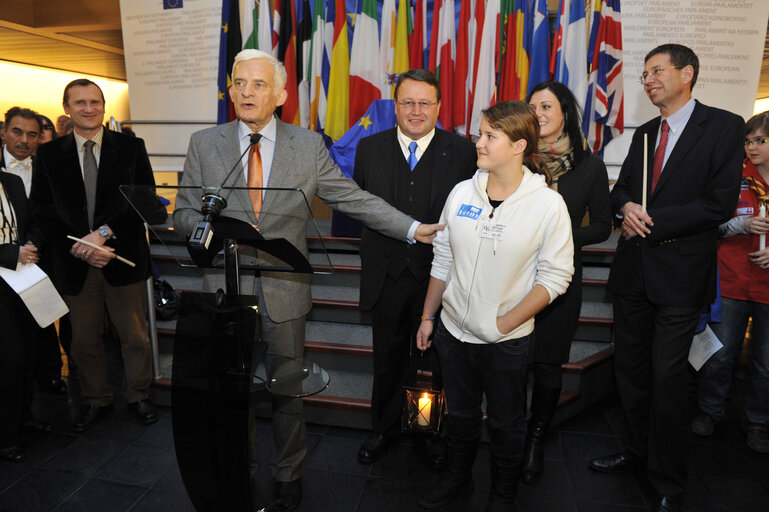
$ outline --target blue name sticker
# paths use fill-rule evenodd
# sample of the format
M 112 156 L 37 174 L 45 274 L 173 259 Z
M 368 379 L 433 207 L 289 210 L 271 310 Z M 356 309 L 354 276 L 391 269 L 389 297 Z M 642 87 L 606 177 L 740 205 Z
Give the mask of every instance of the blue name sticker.
M 462 217 L 466 217 L 475 220 L 477 220 L 482 212 L 482 208 L 475 206 L 466 204 L 462 204 L 458 211 L 457 216 Z

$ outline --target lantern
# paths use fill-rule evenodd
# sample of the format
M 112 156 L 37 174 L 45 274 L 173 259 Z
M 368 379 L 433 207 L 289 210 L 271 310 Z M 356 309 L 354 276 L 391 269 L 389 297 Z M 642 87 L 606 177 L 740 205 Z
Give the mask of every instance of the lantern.
M 421 432 L 438 434 L 444 413 L 445 402 L 440 377 L 431 371 L 418 369 L 404 387 L 405 395 L 405 400 L 402 421 L 404 432 Z

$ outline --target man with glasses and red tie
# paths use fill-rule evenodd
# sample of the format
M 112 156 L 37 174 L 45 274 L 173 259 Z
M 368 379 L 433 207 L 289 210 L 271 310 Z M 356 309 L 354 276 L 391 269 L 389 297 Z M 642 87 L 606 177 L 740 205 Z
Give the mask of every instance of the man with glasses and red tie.
M 397 127 L 363 138 L 357 145 L 353 179 L 364 189 L 382 198 L 400 210 L 424 222 L 437 222 L 449 193 L 458 182 L 471 178 L 475 172 L 477 156 L 474 144 L 467 139 L 436 127 L 441 105 L 441 94 L 437 78 L 426 69 L 413 69 L 400 75 L 394 92 Z M 399 435 L 403 398 L 402 386 L 406 383 L 410 352 L 416 353 L 414 342 L 428 285 L 433 253 L 431 245 L 408 244 L 364 227 L 361 238 L 361 266 L 360 308 L 371 312 L 372 320 L 374 377 L 371 404 L 373 435 L 363 443 L 358 455 L 358 461 L 366 465 L 374 462 Z M 445 459 L 445 451 L 439 443 L 432 443 L 428 441 L 428 453 L 433 465 L 440 465 Z
M 590 467 L 601 472 L 618 473 L 643 465 L 657 494 L 655 511 L 681 511 L 686 477 L 686 451 L 688 423 L 687 360 L 692 338 L 703 306 L 712 303 L 716 294 L 716 255 L 720 224 L 731 218 L 739 194 L 742 147 L 745 137 L 744 121 L 737 115 L 699 103 L 691 97 L 699 69 L 698 58 L 691 49 L 674 43 L 659 46 L 646 55 L 641 81 L 647 95 L 661 115 L 637 128 L 611 197 L 613 209 L 621 221 L 622 232 L 607 285 L 614 295 L 615 349 L 615 373 L 623 411 L 629 424 L 628 445 L 619 453 L 591 460 Z

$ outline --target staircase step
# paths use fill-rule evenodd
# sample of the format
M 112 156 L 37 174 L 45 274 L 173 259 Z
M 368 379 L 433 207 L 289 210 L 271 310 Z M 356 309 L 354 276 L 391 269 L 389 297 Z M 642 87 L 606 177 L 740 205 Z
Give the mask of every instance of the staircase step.
M 373 376 L 372 338 L 369 314 L 359 310 L 360 256 L 360 238 L 330 237 L 330 221 L 318 221 L 322 239 L 315 233 L 312 223 L 308 224 L 309 259 L 316 273 L 312 275 L 313 308 L 307 318 L 305 347 L 307 357 L 327 370 L 330 376 L 329 388 L 322 393 L 305 399 L 308 422 L 370 428 L 370 393 Z M 619 233 L 615 232 L 606 242 L 583 248 L 583 302 L 579 324 L 570 353 L 570 362 L 563 365 L 564 387 L 560 399 L 556 422 L 570 416 L 609 393 L 612 388 L 613 363 L 611 294 L 605 288 Z M 156 237 L 164 241 L 166 245 L 151 244 L 153 258 L 162 276 L 181 292 L 200 289 L 204 270 L 193 266 L 183 239 L 167 227 L 155 232 Z M 153 400 L 159 392 L 170 399 L 170 382 L 175 321 L 160 321 L 158 327 L 163 377 L 153 384 Z
M 315 342 L 320 342 L 346 344 L 358 346 L 359 345 L 372 347 L 372 333 L 370 325 L 341 324 L 313 321 L 310 320 L 306 322 L 306 338 Z

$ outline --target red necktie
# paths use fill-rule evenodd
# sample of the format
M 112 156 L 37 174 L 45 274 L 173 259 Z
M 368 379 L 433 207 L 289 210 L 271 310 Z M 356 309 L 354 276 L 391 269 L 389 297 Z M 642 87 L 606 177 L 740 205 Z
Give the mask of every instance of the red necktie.
M 669 130 L 669 126 L 666 120 L 662 120 L 660 140 L 654 155 L 652 180 L 651 187 L 651 192 L 653 193 L 661 175 L 668 140 Z
M 250 188 L 255 187 L 259 188 L 263 187 L 263 172 L 262 161 L 258 141 L 251 146 L 249 152 L 248 163 L 247 186 Z M 249 190 L 249 194 L 256 218 L 258 218 L 262 204 L 262 190 Z M 260 140 L 261 134 L 256 134 Z M 249 135 L 255 135 L 253 133 Z

